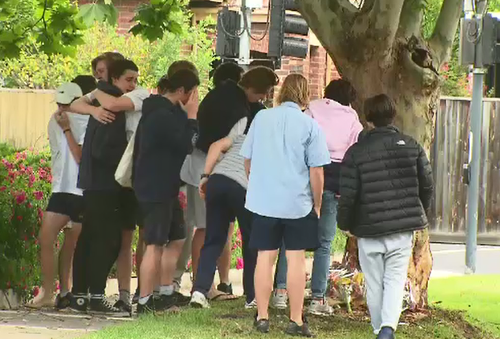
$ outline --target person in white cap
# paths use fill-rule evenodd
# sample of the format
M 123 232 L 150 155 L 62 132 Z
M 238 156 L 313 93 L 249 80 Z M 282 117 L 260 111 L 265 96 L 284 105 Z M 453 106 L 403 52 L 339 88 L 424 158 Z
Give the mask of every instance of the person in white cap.
M 44 214 L 39 236 L 41 251 L 41 261 L 43 281 L 40 293 L 26 305 L 32 308 L 55 307 L 60 310 L 69 306 L 70 300 L 72 262 L 74 251 L 81 229 L 81 224 L 83 216 L 83 203 L 82 190 L 77 188 L 77 181 L 79 170 L 78 166 L 81 156 L 81 146 L 83 142 L 88 120 L 88 116 L 81 115 L 68 112 L 70 104 L 76 99 L 95 88 L 96 83 L 92 76 L 79 76 L 71 82 L 63 84 L 57 88 L 56 101 L 58 108 L 51 118 L 48 125 L 48 131 L 52 160 L 52 194 Z M 54 244 L 58 235 L 64 229 L 65 235 L 59 258 L 60 293 L 54 302 Z

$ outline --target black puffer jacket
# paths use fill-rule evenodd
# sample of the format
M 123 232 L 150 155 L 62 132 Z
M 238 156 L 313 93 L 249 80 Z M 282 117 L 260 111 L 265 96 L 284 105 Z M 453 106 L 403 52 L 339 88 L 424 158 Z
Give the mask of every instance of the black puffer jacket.
M 390 126 L 381 128 L 376 128 L 368 132 L 354 145 L 347 152 L 341 165 L 340 192 L 340 198 L 338 210 L 338 224 L 341 229 L 347 231 L 358 237 L 374 237 L 401 232 L 421 229 L 427 226 L 427 213 L 430 207 L 433 191 L 433 181 L 431 167 L 424 150 L 413 138 L 400 133 L 395 127 Z

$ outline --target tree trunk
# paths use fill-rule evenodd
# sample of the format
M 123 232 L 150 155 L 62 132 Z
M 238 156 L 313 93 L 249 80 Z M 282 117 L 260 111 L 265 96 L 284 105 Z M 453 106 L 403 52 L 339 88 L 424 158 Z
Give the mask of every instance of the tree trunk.
M 420 75 L 416 77 L 412 72 L 413 63 L 407 63 L 411 57 L 413 45 L 402 41 L 398 53 L 390 66 L 381 68 L 378 62 L 357 64 L 347 60 L 338 59 L 336 64 L 344 78 L 348 79 L 354 86 L 360 97 L 354 106 L 359 113 L 363 112 L 362 102 L 367 98 L 384 92 L 394 99 L 397 109 L 396 126 L 404 133 L 412 136 L 417 140 L 429 151 L 432 140 L 434 125 L 434 116 L 438 94 L 438 78 L 434 71 L 428 69 L 422 74 L 421 70 L 415 73 Z M 411 295 L 411 308 L 422 308 L 427 306 L 427 288 L 432 268 L 432 256 L 430 250 L 428 230 L 415 233 L 414 246 L 408 272 Z M 359 267 L 357 240 L 351 237 L 347 242 L 343 262 L 350 267 Z M 360 114 L 363 120 L 364 115 Z

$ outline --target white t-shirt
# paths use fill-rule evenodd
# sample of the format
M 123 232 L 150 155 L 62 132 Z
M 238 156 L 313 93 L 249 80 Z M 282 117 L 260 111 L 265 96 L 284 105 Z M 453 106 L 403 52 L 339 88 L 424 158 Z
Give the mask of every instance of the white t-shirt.
M 150 96 L 150 93 L 146 89 L 140 88 L 136 88 L 135 90 L 128 93 L 122 94 L 131 100 L 134 106 L 134 110 L 127 111 L 125 112 L 126 122 L 126 127 L 127 141 L 130 141 L 131 137 L 135 132 L 142 115 L 142 105 L 144 100 Z M 92 92 L 86 95 L 89 101 L 92 101 L 96 98 Z
M 77 183 L 79 171 L 79 166 L 71 152 L 65 135 L 62 129 L 58 124 L 53 115 L 49 121 L 48 128 L 49 142 L 52 158 L 52 193 L 68 193 L 78 195 L 82 195 L 83 191 L 77 187 Z M 71 113 L 67 112 L 72 133 L 75 140 L 79 145 L 83 144 L 89 116 Z
M 137 88 L 133 91 L 122 95 L 129 98 L 133 102 L 134 106 L 134 111 L 125 111 L 126 119 L 126 127 L 127 141 L 129 141 L 135 132 L 138 126 L 140 120 L 142 116 L 142 109 L 143 101 L 151 95 L 146 89 L 141 88 Z

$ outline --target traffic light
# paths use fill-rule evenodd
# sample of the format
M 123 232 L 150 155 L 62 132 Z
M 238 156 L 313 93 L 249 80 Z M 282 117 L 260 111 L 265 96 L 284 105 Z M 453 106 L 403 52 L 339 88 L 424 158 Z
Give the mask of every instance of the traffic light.
M 291 13 L 286 11 L 298 11 L 298 0 L 271 0 L 271 6 L 268 54 L 269 57 L 277 58 L 277 69 L 279 67 L 282 56 L 289 56 L 301 58 L 306 58 L 309 50 L 309 43 L 308 36 L 309 28 L 304 18 L 297 13 Z M 295 36 L 288 36 L 292 34 Z
M 229 10 L 226 6 L 218 13 L 217 22 L 216 53 L 217 56 L 232 58 L 238 58 L 239 50 L 239 40 L 238 33 L 240 29 L 240 14 L 236 11 Z

